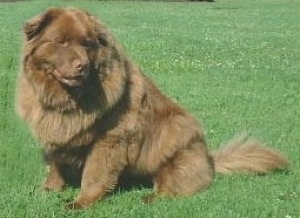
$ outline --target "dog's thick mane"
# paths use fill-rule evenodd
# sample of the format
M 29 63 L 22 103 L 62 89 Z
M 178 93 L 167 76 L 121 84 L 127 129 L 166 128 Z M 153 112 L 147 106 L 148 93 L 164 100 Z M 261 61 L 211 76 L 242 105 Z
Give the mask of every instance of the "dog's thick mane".
M 119 102 L 126 91 L 132 84 L 129 80 L 131 71 L 139 72 L 133 64 L 126 57 L 123 53 L 122 49 L 111 35 L 107 33 L 107 29 L 98 21 L 88 14 L 79 13 L 79 15 L 89 21 L 96 32 L 100 45 L 96 58 L 91 63 L 91 75 L 85 87 L 76 88 L 72 89 L 61 84 L 52 78 L 44 75 L 40 77 L 36 77 L 37 72 L 30 72 L 37 69 L 30 62 L 30 57 L 40 45 L 39 38 L 43 28 L 50 24 L 52 20 L 60 16 L 60 9 L 50 9 L 48 13 L 40 15 L 27 22 L 24 29 L 25 37 L 23 51 L 23 68 L 19 80 L 17 105 L 17 109 L 22 118 L 26 121 L 30 123 L 34 133 L 43 143 L 58 146 L 69 144 L 75 144 L 79 146 L 90 143 L 93 139 L 93 133 L 89 134 L 92 130 L 96 120 L 100 120 L 103 114 L 108 112 Z M 68 9 L 72 12 L 76 13 L 76 9 Z

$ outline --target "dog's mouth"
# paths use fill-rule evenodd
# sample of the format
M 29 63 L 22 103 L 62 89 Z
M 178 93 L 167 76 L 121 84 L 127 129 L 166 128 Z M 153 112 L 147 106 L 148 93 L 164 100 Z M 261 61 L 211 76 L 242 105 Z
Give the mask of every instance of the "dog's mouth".
M 83 71 L 76 73 L 71 73 L 65 74 L 67 73 L 62 73 L 60 70 L 56 69 L 55 68 L 52 72 L 52 76 L 61 83 L 71 87 L 77 87 L 82 86 L 85 81 L 87 80 L 88 74 L 88 70 Z

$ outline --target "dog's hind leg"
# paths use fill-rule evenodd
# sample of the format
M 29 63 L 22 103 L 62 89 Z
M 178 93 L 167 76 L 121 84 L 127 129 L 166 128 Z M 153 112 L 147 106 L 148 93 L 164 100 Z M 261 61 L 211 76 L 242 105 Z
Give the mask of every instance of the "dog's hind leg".
M 199 141 L 194 144 L 190 148 L 186 148 L 179 151 L 166 163 L 160 168 L 158 172 L 154 177 L 154 193 L 147 196 L 143 199 L 145 203 L 151 203 L 155 197 L 163 196 L 170 197 L 183 196 L 187 196 L 191 195 L 204 188 L 210 185 L 213 180 L 214 176 L 214 170 L 213 165 L 211 159 L 208 155 L 204 147 Z

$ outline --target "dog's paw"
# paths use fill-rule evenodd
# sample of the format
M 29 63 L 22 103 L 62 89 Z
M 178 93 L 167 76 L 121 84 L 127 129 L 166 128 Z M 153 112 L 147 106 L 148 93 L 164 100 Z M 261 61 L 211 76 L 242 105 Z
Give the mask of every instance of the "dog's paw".
M 65 204 L 65 209 L 70 210 L 76 210 L 83 209 L 84 207 L 83 205 L 77 202 L 73 201 Z
M 42 186 L 42 189 L 46 191 L 62 191 L 64 189 L 65 185 L 64 181 L 58 180 L 53 180 L 47 179 Z

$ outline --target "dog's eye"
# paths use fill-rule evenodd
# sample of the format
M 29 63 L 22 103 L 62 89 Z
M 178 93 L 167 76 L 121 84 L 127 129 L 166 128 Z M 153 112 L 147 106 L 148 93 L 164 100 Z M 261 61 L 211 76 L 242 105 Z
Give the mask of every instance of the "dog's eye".
M 52 44 L 53 43 L 60 46 L 66 47 L 68 45 L 68 41 L 64 39 L 54 39 L 56 40 L 52 40 Z
M 62 46 L 66 47 L 68 44 L 68 42 L 66 41 L 58 41 L 57 43 Z
M 68 42 L 68 37 L 67 36 L 63 37 L 58 37 L 53 41 L 60 45 L 65 46 L 67 46 Z
M 90 48 L 97 48 L 98 47 L 98 43 L 92 40 L 86 39 L 82 41 L 82 45 L 85 47 Z
M 57 43 L 60 44 L 65 44 L 67 42 L 64 40 L 58 40 Z

